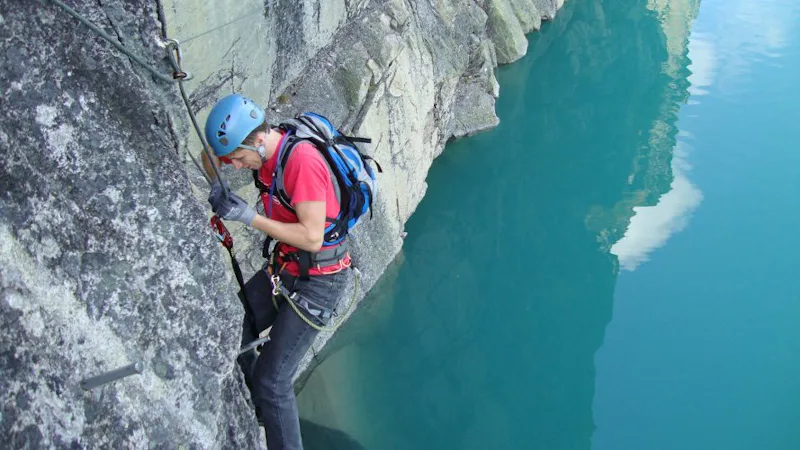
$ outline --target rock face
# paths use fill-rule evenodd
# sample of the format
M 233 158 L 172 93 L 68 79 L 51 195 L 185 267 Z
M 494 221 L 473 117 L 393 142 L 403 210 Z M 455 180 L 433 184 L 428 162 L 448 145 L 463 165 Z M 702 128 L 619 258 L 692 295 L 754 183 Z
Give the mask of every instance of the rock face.
M 204 181 L 186 155 L 200 151 L 175 85 L 159 81 L 52 3 L 0 0 L 0 80 L 4 88 L 0 113 L 0 309 L 2 313 L 0 335 L 0 432 L 10 447 L 138 447 L 257 448 L 261 440 L 235 360 L 242 314 L 230 268 L 207 225 Z M 211 104 L 230 92 L 241 92 L 268 106 L 268 116 L 275 121 L 309 109 L 321 112 L 348 131 L 374 139 L 367 149 L 383 166 L 374 218 L 356 228 L 352 254 L 363 276 L 357 299 L 375 282 L 402 245 L 403 225 L 425 193 L 427 169 L 448 140 L 497 125 L 493 102 L 500 90 L 492 72 L 497 63 L 511 62 L 526 53 L 524 33 L 538 28 L 541 17 L 552 18 L 560 3 L 553 0 L 295 0 L 220 2 L 117 0 L 73 0 L 70 5 L 164 74 L 171 73 L 161 43 L 167 36 L 182 40 L 184 68 L 195 76 L 186 84 L 201 124 Z M 137 361 L 144 363 L 143 373 L 85 393 L 79 386 L 81 379 Z M 247 277 L 261 265 L 259 233 L 232 227 Z M 256 198 L 247 175 L 223 172 L 245 198 Z M 330 336 L 322 335 L 316 345 L 321 347 Z
M 244 448 L 258 443 L 256 423 L 248 413 L 247 396 L 232 365 L 241 313 L 232 284 L 216 282 L 226 270 L 206 225 L 206 213 L 189 188 L 187 176 L 176 156 L 176 142 L 170 133 L 170 114 L 161 102 L 174 96 L 174 88 L 158 84 L 58 9 L 35 2 L 2 3 L 3 95 L 0 171 L 0 265 L 1 313 L 2 435 L 11 448 L 58 446 L 125 448 L 162 444 L 193 444 L 206 448 L 226 443 Z M 150 2 L 120 2 L 104 10 L 85 1 L 78 8 L 107 31 L 137 38 L 126 43 L 144 55 L 164 53 L 153 44 L 161 31 Z M 145 373 L 94 391 L 84 393 L 79 386 L 80 379 L 136 361 L 144 362 Z M 160 57 L 150 62 L 166 72 Z

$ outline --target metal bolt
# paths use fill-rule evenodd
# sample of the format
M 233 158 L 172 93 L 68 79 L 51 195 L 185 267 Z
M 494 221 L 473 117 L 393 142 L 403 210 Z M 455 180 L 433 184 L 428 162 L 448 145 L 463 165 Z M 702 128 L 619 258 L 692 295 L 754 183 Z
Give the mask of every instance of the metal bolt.
M 82 380 L 80 384 L 84 390 L 89 390 L 135 374 L 141 374 L 143 371 L 143 365 L 140 361 L 132 364 Z

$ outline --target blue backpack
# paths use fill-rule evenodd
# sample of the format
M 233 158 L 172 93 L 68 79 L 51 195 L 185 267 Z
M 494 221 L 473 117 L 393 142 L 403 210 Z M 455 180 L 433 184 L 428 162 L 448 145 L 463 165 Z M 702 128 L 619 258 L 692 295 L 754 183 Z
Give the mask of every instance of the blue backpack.
M 311 112 L 304 112 L 278 126 L 287 134 L 278 152 L 277 161 L 270 187 L 270 196 L 276 196 L 284 208 L 294 213 L 289 196 L 284 187 L 283 172 L 294 147 L 301 141 L 307 141 L 313 144 L 321 153 L 328 167 L 340 209 L 336 218 L 327 217 L 326 221 L 332 223 L 325 229 L 323 248 L 340 244 L 363 215 L 369 210 L 372 218 L 371 208 L 377 191 L 377 180 L 369 161 L 375 162 L 378 172 L 382 173 L 381 166 L 370 157 L 360 152 L 355 142 L 370 143 L 371 139 L 343 135 L 325 116 Z M 267 216 L 271 217 L 272 203 L 268 207 Z

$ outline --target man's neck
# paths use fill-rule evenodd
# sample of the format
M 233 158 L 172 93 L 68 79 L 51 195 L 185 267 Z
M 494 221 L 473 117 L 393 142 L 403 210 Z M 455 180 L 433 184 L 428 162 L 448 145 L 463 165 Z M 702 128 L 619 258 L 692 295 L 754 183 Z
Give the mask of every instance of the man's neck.
M 281 133 L 275 130 L 270 128 L 268 131 L 265 142 L 265 148 L 267 155 L 266 154 L 268 160 L 278 149 L 278 146 L 282 137 Z

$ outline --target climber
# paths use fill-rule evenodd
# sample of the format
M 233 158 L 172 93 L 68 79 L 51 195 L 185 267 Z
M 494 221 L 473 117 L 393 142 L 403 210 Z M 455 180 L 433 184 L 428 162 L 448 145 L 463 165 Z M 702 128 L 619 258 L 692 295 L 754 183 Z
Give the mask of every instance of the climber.
M 205 137 L 215 153 L 210 157 L 203 155 L 203 166 L 212 179 L 215 173 L 211 164 L 230 163 L 235 169 L 251 169 L 261 190 L 260 198 L 268 214 L 263 216 L 218 180 L 213 180 L 209 198 L 213 211 L 225 219 L 238 221 L 263 232 L 276 243 L 265 266 L 247 281 L 244 288 L 258 331 L 271 327 L 270 340 L 258 354 L 251 352 L 241 355 L 238 360 L 253 398 L 258 419 L 264 425 L 269 449 L 302 449 L 298 412 L 293 387 L 293 375 L 319 331 L 312 323 L 325 325 L 332 316 L 350 278 L 351 261 L 343 240 L 334 245 L 325 245 L 326 232 L 340 212 L 336 181 L 319 149 L 308 141 L 299 139 L 292 140 L 291 150 L 281 162 L 280 183 L 273 183 L 281 152 L 287 151 L 288 131 L 282 127 L 272 127 L 266 122 L 264 110 L 251 100 L 238 94 L 233 94 L 220 99 L 209 113 L 205 126 Z M 242 346 L 255 339 L 246 316 L 243 326 Z M 274 188 L 274 184 L 281 184 L 279 193 Z

